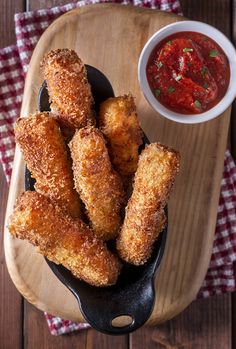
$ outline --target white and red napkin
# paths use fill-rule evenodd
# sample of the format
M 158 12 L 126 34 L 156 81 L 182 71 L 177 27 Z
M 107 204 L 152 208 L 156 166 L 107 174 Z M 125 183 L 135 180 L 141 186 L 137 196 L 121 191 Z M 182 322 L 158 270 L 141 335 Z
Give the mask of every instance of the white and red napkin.
M 110 2 L 120 3 L 121 5 L 132 4 L 135 6 L 146 7 L 181 14 L 179 1 L 171 0 L 133 0 L 115 1 L 93 0 L 86 0 L 75 3 L 44 10 L 40 10 L 17 14 L 15 16 L 16 44 L 2 49 L 0 49 L 0 160 L 2 164 L 7 181 L 9 184 L 11 174 L 15 145 L 13 129 L 13 123 L 20 114 L 21 103 L 25 76 L 32 53 L 35 46 L 44 30 L 57 18 L 62 14 L 74 8 L 84 6 L 88 4 Z M 225 154 L 224 172 L 222 180 L 215 237 L 210 265 L 202 287 L 199 292 L 198 297 L 208 297 L 213 295 L 236 290 L 236 286 L 234 274 L 233 263 L 236 259 L 236 167 L 228 149 Z M 76 323 L 47 314 L 45 314 L 48 324 L 50 330 L 53 335 L 59 335 L 83 328 L 89 327 L 88 324 Z

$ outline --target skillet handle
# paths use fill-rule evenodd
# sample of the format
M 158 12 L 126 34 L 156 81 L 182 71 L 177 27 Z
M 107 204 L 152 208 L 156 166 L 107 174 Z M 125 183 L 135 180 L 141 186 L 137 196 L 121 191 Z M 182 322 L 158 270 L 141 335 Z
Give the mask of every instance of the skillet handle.
M 149 318 L 153 309 L 155 298 L 155 290 L 152 279 L 148 279 L 133 292 L 126 293 L 127 291 L 116 293 L 116 299 L 103 297 L 105 295 L 92 298 L 85 295 L 80 291 L 80 295 L 74 293 L 78 301 L 82 313 L 88 323 L 94 328 L 99 331 L 109 335 L 123 335 L 134 331 L 141 327 Z M 121 299 L 117 299 L 118 293 Z

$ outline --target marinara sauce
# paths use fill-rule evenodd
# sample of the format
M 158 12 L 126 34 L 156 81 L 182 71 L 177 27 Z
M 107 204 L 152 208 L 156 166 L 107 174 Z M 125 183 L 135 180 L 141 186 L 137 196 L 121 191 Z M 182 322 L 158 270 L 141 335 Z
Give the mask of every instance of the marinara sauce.
M 195 114 L 204 112 L 210 109 L 214 106 L 222 99 L 226 92 L 229 84 L 230 76 L 230 69 L 228 59 L 219 45 L 212 39 L 202 34 L 194 32 L 180 32 L 170 36 L 157 45 L 151 54 L 146 67 L 147 78 L 151 89 L 158 101 L 165 106 L 173 111 L 184 114 L 194 113 Z

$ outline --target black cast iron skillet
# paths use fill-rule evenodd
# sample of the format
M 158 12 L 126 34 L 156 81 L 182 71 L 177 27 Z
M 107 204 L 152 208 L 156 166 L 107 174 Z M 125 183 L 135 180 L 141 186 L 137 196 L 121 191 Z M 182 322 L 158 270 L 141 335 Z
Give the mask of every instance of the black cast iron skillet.
M 61 265 L 57 265 L 45 258 L 51 269 L 59 279 L 75 296 L 79 304 L 82 314 L 89 324 L 97 330 L 104 333 L 112 335 L 120 335 L 132 332 L 142 326 L 149 318 L 153 309 L 155 298 L 155 290 L 154 285 L 155 275 L 162 258 L 165 246 L 167 231 L 166 227 L 160 235 L 154 246 L 152 256 L 144 266 L 133 266 L 125 263 L 123 267 L 117 283 L 113 286 L 102 288 L 94 287 L 74 277 L 71 272 Z M 88 79 L 92 87 L 92 91 L 95 102 L 95 111 L 97 111 L 101 102 L 114 95 L 112 87 L 109 81 L 100 71 L 93 67 L 87 65 Z M 49 111 L 50 107 L 46 85 L 44 82 L 39 93 L 39 111 Z M 130 316 L 130 323 L 122 327 L 112 324 L 112 320 L 123 315 Z M 26 190 L 34 190 L 34 181 L 31 177 L 30 173 L 26 168 L 25 179 L 25 184 Z M 145 135 L 142 149 L 149 141 Z

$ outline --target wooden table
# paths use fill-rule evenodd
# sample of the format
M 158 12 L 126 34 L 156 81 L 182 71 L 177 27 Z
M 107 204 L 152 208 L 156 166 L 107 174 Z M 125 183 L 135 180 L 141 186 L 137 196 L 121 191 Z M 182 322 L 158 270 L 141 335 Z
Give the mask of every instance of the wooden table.
M 235 325 L 236 319 L 236 296 L 229 294 L 208 299 L 195 301 L 181 314 L 174 319 L 158 327 L 141 329 L 131 335 L 116 337 L 106 336 L 90 329 L 64 336 L 54 337 L 50 335 L 43 313 L 39 311 L 22 298 L 13 285 L 6 269 L 2 245 L 0 245 L 0 259 L 1 263 L 0 274 L 0 349 L 40 349 L 67 348 L 72 349 L 77 348 L 81 349 L 90 348 L 96 349 L 103 348 L 125 349 L 130 348 L 141 349 L 155 348 L 159 349 L 166 348 L 171 349 L 178 348 L 189 349 L 193 348 L 228 349 L 236 347 Z M 236 41 L 236 0 L 182 0 L 181 3 L 184 15 L 191 19 L 201 20 L 212 24 L 224 32 L 227 36 Z M 0 3 L 1 7 L 0 16 L 0 48 L 9 45 L 15 42 L 13 15 L 17 12 L 48 7 L 66 3 L 68 1 L 56 0 L 26 0 L 2 0 Z M 4 217 L 8 189 L 1 167 L 0 169 L 0 223 L 2 228 Z M 236 155 L 236 139 L 234 135 L 236 128 L 235 121 L 236 108 L 233 109 L 229 139 L 229 145 L 234 155 Z

